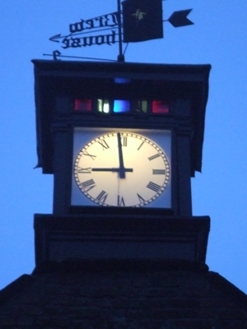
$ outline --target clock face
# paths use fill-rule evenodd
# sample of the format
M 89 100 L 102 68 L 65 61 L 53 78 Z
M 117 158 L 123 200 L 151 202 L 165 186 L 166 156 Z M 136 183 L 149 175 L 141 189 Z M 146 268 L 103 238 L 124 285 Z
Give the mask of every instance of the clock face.
M 114 130 L 100 133 L 87 134 L 85 139 L 83 132 L 79 133 L 77 139 L 77 144 L 81 144 L 74 157 L 73 180 L 74 186 L 72 192 L 72 204 L 77 205 L 89 205 L 128 207 L 156 207 L 160 200 L 160 207 L 166 207 L 171 205 L 164 204 L 164 196 L 167 200 L 167 194 L 170 203 L 170 195 L 168 186 L 170 186 L 170 174 L 171 176 L 169 157 L 163 148 L 145 134 L 138 133 L 134 131 L 122 130 Z M 163 144 L 169 143 L 163 139 L 169 136 L 164 134 L 159 136 L 158 140 L 163 140 Z M 154 133 L 156 140 L 158 135 Z

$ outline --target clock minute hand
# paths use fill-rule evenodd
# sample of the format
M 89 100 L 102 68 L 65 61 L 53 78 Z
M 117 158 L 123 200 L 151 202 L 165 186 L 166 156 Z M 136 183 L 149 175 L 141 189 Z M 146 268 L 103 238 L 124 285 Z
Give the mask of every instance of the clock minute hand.
M 119 178 L 125 178 L 125 174 L 126 170 L 124 167 L 123 154 L 122 149 L 121 136 L 119 132 L 117 133 L 118 147 L 119 164 Z

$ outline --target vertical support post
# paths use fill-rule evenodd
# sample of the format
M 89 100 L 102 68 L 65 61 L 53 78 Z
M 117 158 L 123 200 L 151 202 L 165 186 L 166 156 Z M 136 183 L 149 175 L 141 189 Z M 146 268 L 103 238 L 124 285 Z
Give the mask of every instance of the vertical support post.
M 122 47 L 122 28 L 121 13 L 121 9 L 120 0 L 116 0 L 118 1 L 118 26 L 119 42 L 119 50 L 118 61 L 120 62 L 124 62 L 125 59 L 124 58 Z
M 190 157 L 191 153 L 190 146 L 190 131 L 185 131 L 182 130 L 178 131 L 177 142 L 177 172 L 177 206 L 178 214 L 176 215 L 183 216 L 192 216 L 192 210 L 191 189 L 191 183 L 190 178 L 191 170 Z
M 68 212 L 68 208 L 69 204 L 68 203 L 70 195 L 69 181 L 70 177 L 70 173 L 68 169 L 70 166 L 69 160 L 71 157 L 69 156 L 71 148 L 70 139 L 70 131 L 68 131 L 68 127 L 65 125 L 59 125 L 53 128 L 54 150 L 53 166 L 54 170 L 54 192 L 53 201 L 54 199 L 53 208 L 53 214 L 58 215 L 66 214 Z M 63 155 L 67 155 L 66 157 Z

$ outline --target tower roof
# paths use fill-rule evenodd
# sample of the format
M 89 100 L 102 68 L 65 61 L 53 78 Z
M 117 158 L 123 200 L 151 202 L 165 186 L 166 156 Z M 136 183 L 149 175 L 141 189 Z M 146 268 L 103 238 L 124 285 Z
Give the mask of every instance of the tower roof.
M 130 63 L 114 62 L 109 63 L 102 62 L 56 61 L 33 60 L 35 71 L 35 86 L 37 141 L 38 167 L 42 167 L 44 173 L 53 173 L 53 168 L 52 157 L 53 153 L 52 132 L 52 127 L 54 100 L 55 96 L 74 94 L 78 93 L 87 79 L 95 79 L 99 81 L 109 81 L 116 78 L 125 78 L 134 80 L 136 84 L 135 90 L 142 89 L 145 81 L 157 81 L 162 82 L 162 87 L 165 93 L 183 98 L 188 97 L 191 99 L 191 107 L 192 111 L 191 115 L 193 128 L 192 137 L 192 150 L 191 173 L 193 176 L 195 171 L 201 171 L 202 161 L 202 152 L 204 129 L 205 111 L 208 95 L 208 78 L 210 69 L 210 65 L 184 65 L 162 64 Z
M 50 327 L 59 328 L 135 328 L 159 328 L 163 327 L 172 328 L 247 328 L 247 296 L 217 273 L 211 272 L 203 265 L 187 262 L 173 262 L 164 262 L 162 267 L 157 267 L 151 262 L 145 270 L 138 263 L 128 264 L 125 269 L 119 269 L 110 264 L 103 268 L 98 264 L 92 268 L 89 263 L 76 268 L 69 264 L 59 263 L 51 264 L 50 271 L 24 275 L 0 292 L 0 328 L 10 328 L 25 327 L 25 329 Z

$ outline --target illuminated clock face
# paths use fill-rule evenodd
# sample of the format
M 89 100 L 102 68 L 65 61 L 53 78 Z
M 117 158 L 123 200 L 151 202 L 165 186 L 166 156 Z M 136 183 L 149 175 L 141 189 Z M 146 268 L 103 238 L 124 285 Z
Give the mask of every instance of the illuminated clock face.
M 170 165 L 168 156 L 160 146 L 146 136 L 138 133 L 125 131 L 112 131 L 97 136 L 82 146 L 77 155 L 74 162 L 74 180 L 83 197 L 88 199 L 95 205 L 105 206 L 134 207 L 150 206 L 165 193 L 170 180 Z

